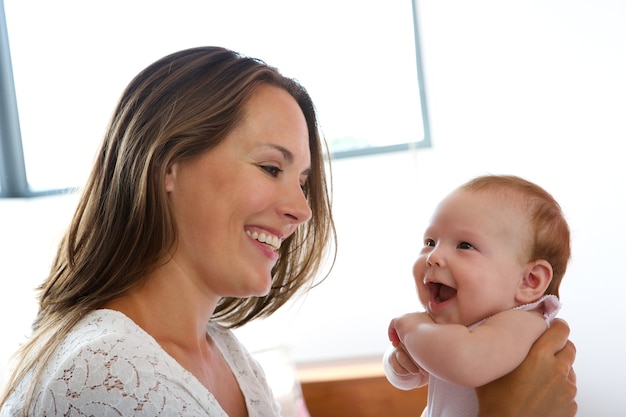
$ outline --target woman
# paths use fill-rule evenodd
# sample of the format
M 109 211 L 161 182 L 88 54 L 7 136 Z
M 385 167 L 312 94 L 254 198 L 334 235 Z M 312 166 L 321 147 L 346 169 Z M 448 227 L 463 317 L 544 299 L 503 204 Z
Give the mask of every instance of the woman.
M 32 337 L 19 352 L 17 367 L 1 403 L 1 416 L 36 415 L 151 415 L 276 416 L 280 413 L 260 368 L 229 330 L 273 313 L 297 292 L 309 288 L 335 235 L 325 175 L 323 152 L 313 105 L 305 89 L 262 62 L 215 46 L 180 51 L 151 64 L 130 83 L 120 100 L 69 229 L 62 242 L 50 274 L 41 287 L 40 306 Z M 549 372 L 532 367 L 531 373 Z

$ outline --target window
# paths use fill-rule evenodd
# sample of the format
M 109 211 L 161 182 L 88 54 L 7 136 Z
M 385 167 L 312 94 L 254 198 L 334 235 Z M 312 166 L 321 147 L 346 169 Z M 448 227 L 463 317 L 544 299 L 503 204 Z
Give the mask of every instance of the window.
M 203 0 L 164 1 L 160 0 L 114 0 L 91 2 L 76 0 L 38 1 L 36 6 L 22 0 L 4 0 L 4 10 L 0 6 L 1 100 L 0 193 L 5 196 L 28 196 L 44 194 L 82 185 L 88 174 L 97 147 L 119 95 L 134 75 L 155 60 L 176 50 L 199 45 L 220 45 L 264 60 L 285 74 L 298 79 L 308 90 L 317 106 L 322 129 L 334 158 L 428 146 L 429 142 L 414 3 L 410 0 L 357 0 L 296 2 L 292 0 L 236 0 L 231 1 Z

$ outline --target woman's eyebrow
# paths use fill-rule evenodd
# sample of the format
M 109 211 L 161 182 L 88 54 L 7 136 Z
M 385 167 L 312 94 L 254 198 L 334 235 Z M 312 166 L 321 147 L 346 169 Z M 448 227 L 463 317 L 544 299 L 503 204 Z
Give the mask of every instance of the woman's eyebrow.
M 293 153 L 286 148 L 280 145 L 269 143 L 264 143 L 260 146 L 267 147 L 268 147 L 276 150 L 280 152 L 283 156 L 287 162 L 293 162 L 294 158 Z
M 262 147 L 266 147 L 274 149 L 280 152 L 288 163 L 293 163 L 294 159 L 294 157 L 293 153 L 283 146 L 271 143 L 262 143 L 261 145 Z M 301 175 L 305 175 L 307 176 L 311 173 L 311 168 L 309 167 L 302 172 Z

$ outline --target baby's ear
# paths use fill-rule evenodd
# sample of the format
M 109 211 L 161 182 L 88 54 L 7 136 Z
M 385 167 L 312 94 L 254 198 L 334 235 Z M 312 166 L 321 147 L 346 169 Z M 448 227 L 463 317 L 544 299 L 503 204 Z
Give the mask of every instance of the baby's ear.
M 523 277 L 518 288 L 516 295 L 516 301 L 524 304 L 534 302 L 542 296 L 552 280 L 553 272 L 551 264 L 547 261 L 542 259 L 527 263 L 525 268 Z

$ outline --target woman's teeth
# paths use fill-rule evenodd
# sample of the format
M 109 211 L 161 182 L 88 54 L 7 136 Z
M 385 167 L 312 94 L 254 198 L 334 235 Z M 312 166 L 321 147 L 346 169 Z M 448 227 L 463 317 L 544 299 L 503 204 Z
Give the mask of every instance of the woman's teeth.
M 246 234 L 259 242 L 264 243 L 270 246 L 275 250 L 279 249 L 281 245 L 281 242 L 277 236 L 266 234 L 262 232 L 261 233 L 255 232 L 246 231 Z

